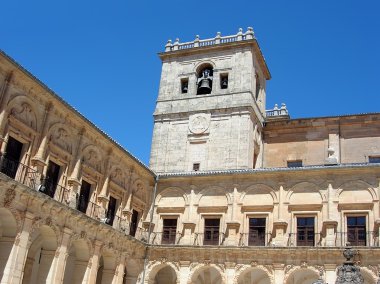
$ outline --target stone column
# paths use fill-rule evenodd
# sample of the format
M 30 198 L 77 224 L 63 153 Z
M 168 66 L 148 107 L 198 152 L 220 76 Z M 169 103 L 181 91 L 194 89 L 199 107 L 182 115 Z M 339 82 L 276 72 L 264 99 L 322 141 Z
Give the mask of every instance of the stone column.
M 70 177 L 68 179 L 68 184 L 70 188 L 69 205 L 72 208 L 76 208 L 77 204 L 77 194 L 79 194 L 79 189 L 81 184 L 80 180 L 82 163 L 82 158 L 79 151 L 81 147 L 84 130 L 83 127 L 78 133 L 79 137 L 77 146 L 73 156 L 73 165 L 71 165 L 71 169 L 72 168 Z
M 190 275 L 190 266 L 191 262 L 189 261 L 179 261 L 180 267 L 180 273 L 179 277 L 181 277 L 177 280 L 177 284 L 179 281 L 179 284 L 186 284 L 188 283 L 188 279 Z
M 56 249 L 55 259 L 52 265 L 54 268 L 55 273 L 54 274 L 54 278 L 53 283 L 61 283 L 63 282 L 64 274 L 70 243 L 71 237 L 73 233 L 73 231 L 68 228 L 65 227 L 63 230 L 63 234 L 62 239 L 60 246 Z
M 113 279 L 112 284 L 123 284 L 125 269 L 125 262 L 123 258 L 118 264 L 115 270 L 114 276 Z
M 14 284 L 18 283 L 22 283 L 23 275 L 26 264 L 26 259 L 28 252 L 28 244 L 30 231 L 33 223 L 34 215 L 26 211 L 24 221 L 20 233 L 14 243 L 12 251 L 9 257 L 3 273 L 2 283 L 10 283 Z
M 277 263 L 273 263 L 274 275 L 274 284 L 283 284 L 284 282 L 285 273 L 284 268 L 284 264 Z
M 235 267 L 236 263 L 230 262 L 225 262 L 225 266 L 226 268 L 225 272 L 226 278 L 226 284 L 234 284 L 235 272 Z
M 43 173 L 43 169 L 46 164 L 45 161 L 45 153 L 47 149 L 48 140 L 47 133 L 48 135 L 49 117 L 52 109 L 52 105 L 53 104 L 49 103 L 45 105 L 45 111 L 41 126 L 41 132 L 38 143 L 38 149 L 35 155 L 32 159 L 32 163 L 36 168 L 40 176 L 42 177 Z
M 90 269 L 87 283 L 92 284 L 92 283 L 96 283 L 97 274 L 99 265 L 99 261 L 101 256 L 101 251 L 103 244 L 103 243 L 97 240 L 96 239 L 94 246 L 94 253 L 90 260 L 90 264 L 91 263 L 89 270 Z
M 0 90 L 0 149 L 2 149 L 4 138 L 4 131 L 8 116 L 8 112 L 5 107 L 8 100 L 9 94 L 8 90 L 9 84 L 12 78 L 13 74 L 12 72 L 11 72 L 7 74 L 3 84 Z
M 325 272 L 325 282 L 328 283 L 335 283 L 336 279 L 336 264 L 324 264 Z

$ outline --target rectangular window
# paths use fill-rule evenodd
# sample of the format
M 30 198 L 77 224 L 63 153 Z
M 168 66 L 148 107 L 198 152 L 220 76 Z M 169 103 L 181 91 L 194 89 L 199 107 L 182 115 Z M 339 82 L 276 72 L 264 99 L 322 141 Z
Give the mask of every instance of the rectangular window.
M 297 246 L 314 246 L 315 242 L 315 236 L 314 221 L 314 217 L 297 217 Z
M 380 156 L 369 156 L 369 157 L 368 160 L 369 158 L 369 163 L 380 163 Z
M 80 212 L 86 213 L 87 208 L 89 201 L 91 188 L 91 184 L 87 182 L 84 180 L 82 180 L 82 183 L 80 191 L 78 198 L 77 210 L 82 211 Z
M 176 238 L 177 223 L 177 219 L 163 219 L 163 223 L 162 242 L 160 243 L 165 244 L 175 244 Z
M 188 78 L 184 78 L 182 79 L 181 80 L 181 93 L 188 93 Z
M 199 171 L 200 169 L 200 163 L 194 163 L 193 166 L 193 171 Z
M 44 193 L 53 198 L 54 197 L 58 182 L 59 178 L 60 168 L 60 166 L 55 163 L 51 161 L 49 161 L 45 178 L 44 179 L 41 184 L 40 191 Z
M 19 164 L 20 161 L 23 144 L 17 140 L 12 137 L 9 137 L 5 151 L 5 152 L 2 157 L 1 166 L 1 172 L 14 179 L 16 176 L 17 171 Z
M 105 223 L 111 226 L 113 225 L 113 222 L 115 217 L 116 207 L 117 199 L 111 196 L 110 196 L 107 213 L 106 214 L 106 221 Z
M 138 211 L 137 211 L 133 209 L 132 212 L 132 214 L 130 226 L 130 234 L 131 236 L 135 236 L 137 230 L 138 220 Z
M 219 235 L 220 219 L 205 219 L 204 238 L 203 244 L 206 245 L 219 245 Z
M 228 74 L 221 74 L 220 77 L 220 88 L 223 89 L 227 89 L 228 87 Z
M 265 239 L 266 223 L 266 219 L 264 218 L 249 218 L 249 228 L 248 245 L 251 246 L 265 246 Z
M 347 217 L 347 241 L 353 246 L 366 246 L 366 217 L 364 216 L 353 216 L 351 217 Z
M 302 164 L 302 160 L 295 160 L 293 161 L 287 161 L 287 167 L 300 167 L 304 166 Z

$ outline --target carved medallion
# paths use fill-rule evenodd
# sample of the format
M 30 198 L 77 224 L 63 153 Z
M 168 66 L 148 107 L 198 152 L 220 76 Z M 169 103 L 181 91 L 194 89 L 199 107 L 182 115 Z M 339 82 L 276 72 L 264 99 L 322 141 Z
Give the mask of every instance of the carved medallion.
M 209 127 L 210 121 L 210 116 L 206 114 L 198 114 L 191 116 L 189 120 L 189 129 L 191 133 L 196 134 L 201 134 L 207 131 Z

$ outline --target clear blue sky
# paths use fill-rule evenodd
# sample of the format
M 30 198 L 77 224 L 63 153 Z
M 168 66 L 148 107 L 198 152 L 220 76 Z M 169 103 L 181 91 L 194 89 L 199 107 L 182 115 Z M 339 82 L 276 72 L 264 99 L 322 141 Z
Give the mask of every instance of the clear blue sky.
M 156 53 L 162 51 L 167 40 L 179 37 L 181 41 L 192 41 L 197 33 L 202 38 L 214 37 L 218 30 L 224 35 L 235 34 L 239 28 L 253 27 L 272 75 L 272 80 L 267 83 L 267 108 L 272 108 L 274 104 L 286 102 L 292 118 L 375 112 L 380 112 L 379 86 L 380 82 L 380 1 L 327 0 L 309 1 L 211 1 L 130 1 L 65 0 L 59 1 L 14 0 L 1 2 L 0 31 L 0 48 L 31 72 L 98 126 L 148 165 L 153 122 L 152 116 L 159 84 L 161 63 Z

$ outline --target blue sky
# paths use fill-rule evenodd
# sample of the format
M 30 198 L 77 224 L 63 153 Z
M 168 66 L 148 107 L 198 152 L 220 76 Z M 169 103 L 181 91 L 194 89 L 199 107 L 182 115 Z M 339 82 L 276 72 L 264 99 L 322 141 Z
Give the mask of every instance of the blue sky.
M 159 85 L 161 63 L 156 53 L 162 51 L 167 40 L 179 37 L 182 42 L 193 40 L 198 33 L 201 39 L 215 36 L 218 31 L 225 35 L 237 33 L 239 27 L 245 29 L 252 25 L 273 77 L 267 84 L 267 108 L 272 108 L 275 103 L 286 102 L 292 118 L 336 115 L 371 112 L 379 112 L 380 54 L 380 1 L 327 0 L 293 1 L 175 1 L 171 0 L 163 1 L 105 1 L 89 0 L 41 1 L 13 0 L 2 2 L 0 21 L 0 48 L 31 72 L 98 126 L 148 165 L 153 122 L 152 116 Z

